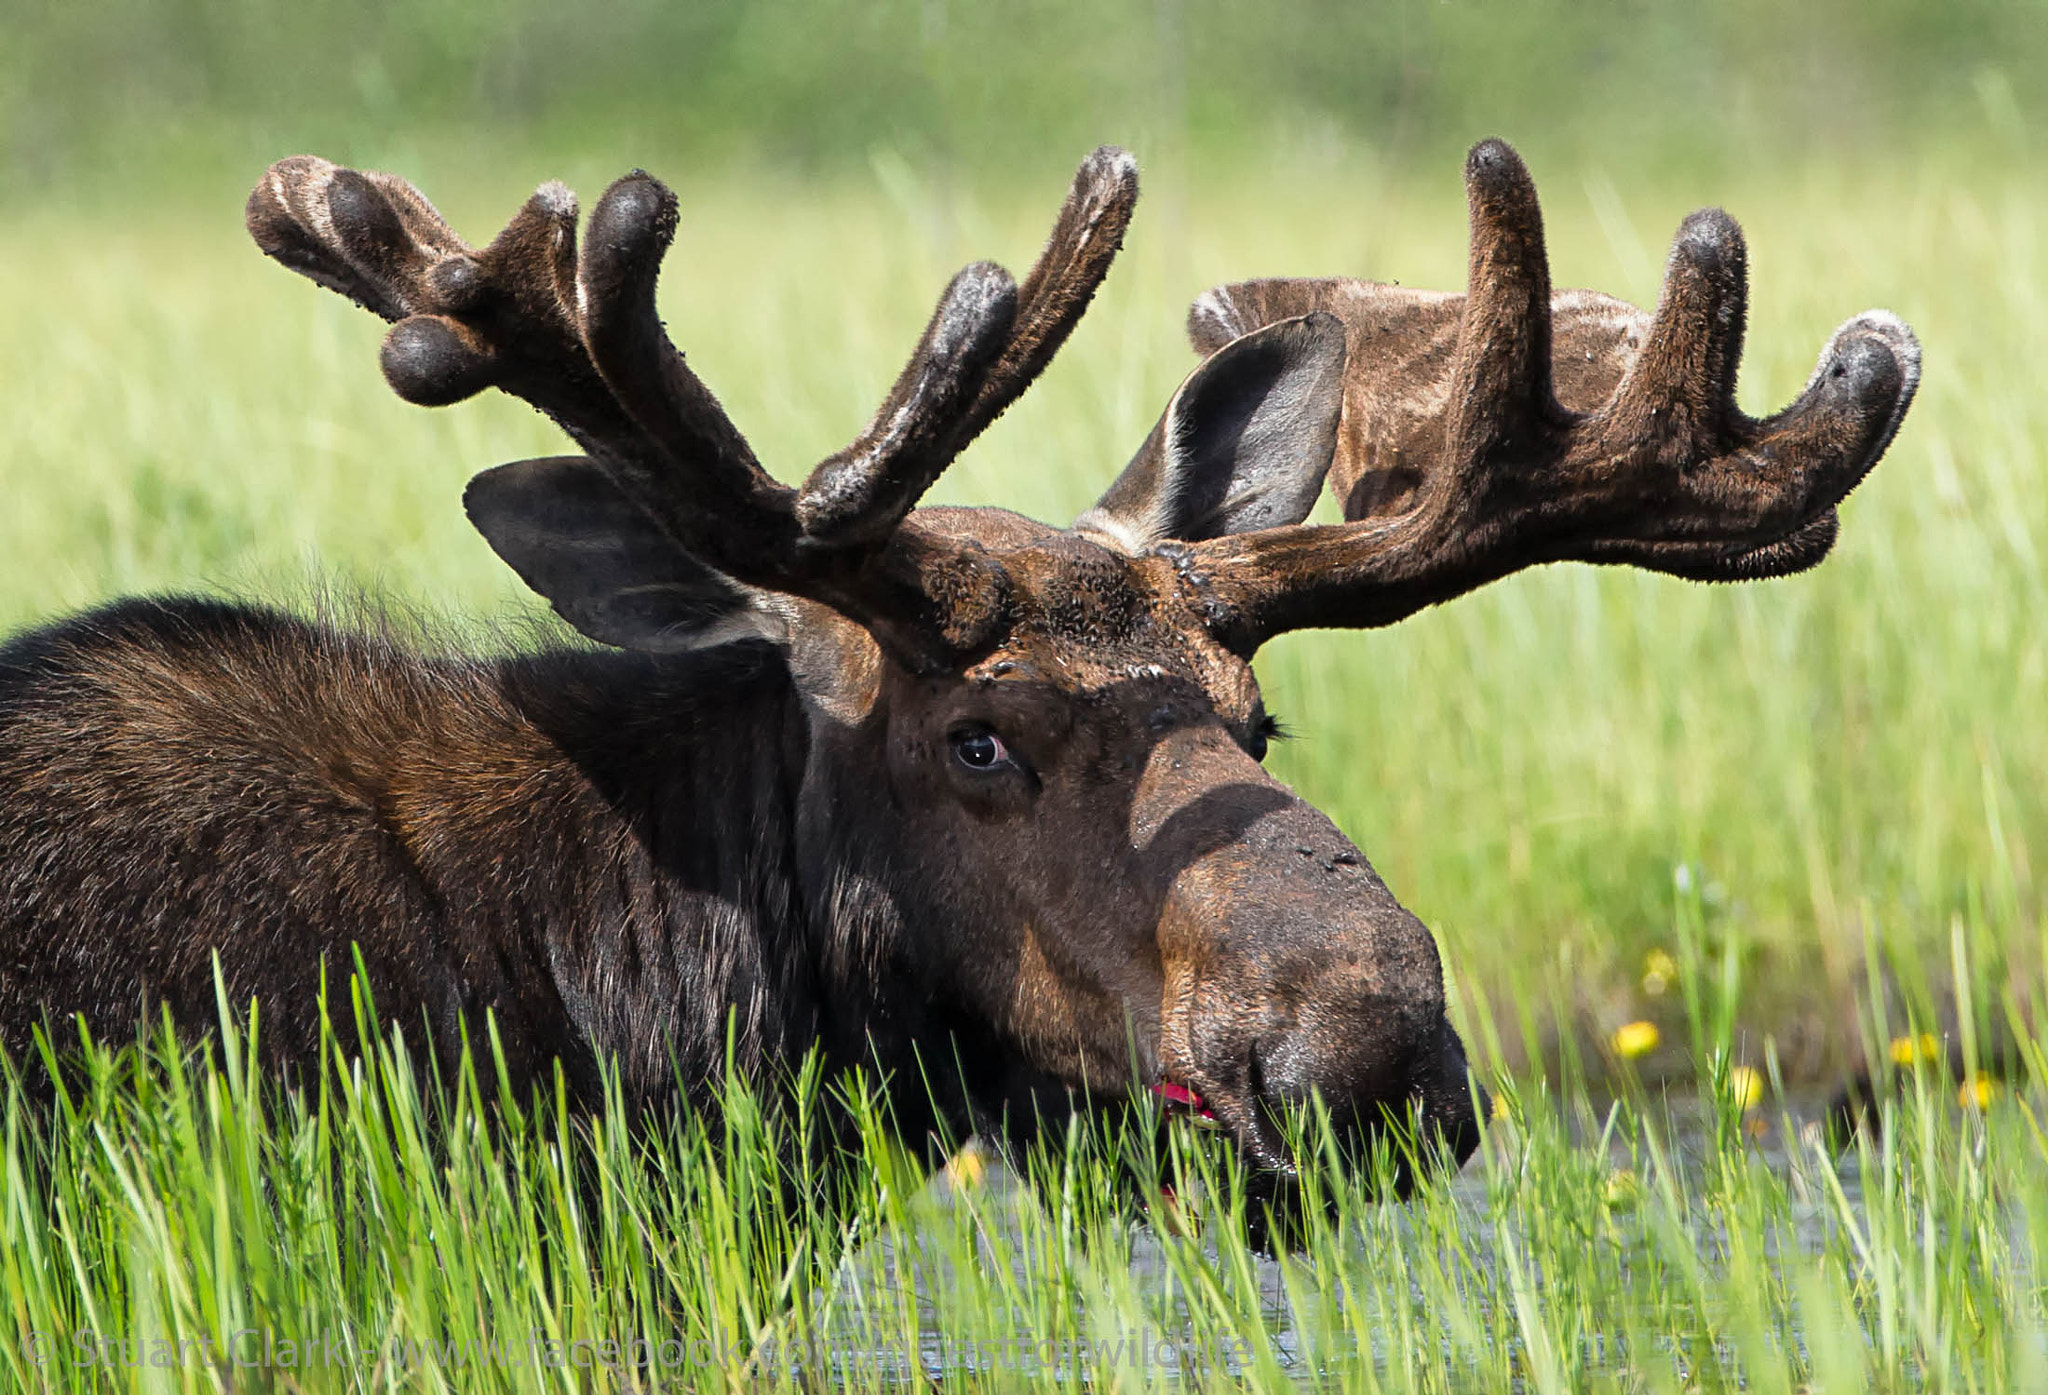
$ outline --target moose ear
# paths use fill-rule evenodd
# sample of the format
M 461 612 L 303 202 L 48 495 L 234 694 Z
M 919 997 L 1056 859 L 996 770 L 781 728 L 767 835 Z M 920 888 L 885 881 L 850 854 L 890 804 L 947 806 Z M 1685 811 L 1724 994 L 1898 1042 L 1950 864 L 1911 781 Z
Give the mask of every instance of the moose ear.
M 760 605 L 760 595 L 707 566 L 685 550 L 586 457 L 559 457 L 521 461 L 487 470 L 473 478 L 463 495 L 467 515 L 500 557 L 567 622 L 585 636 L 606 644 L 642 652 L 673 653 L 749 637 L 774 637 L 773 617 Z
M 1324 311 L 1273 324 L 1231 341 L 1208 358 L 1183 382 L 1153 432 L 1115 483 L 1073 526 L 1107 544 L 1133 555 L 1163 540 L 1193 541 L 1301 522 L 1317 500 L 1335 448 L 1343 397 L 1346 336 L 1342 322 Z

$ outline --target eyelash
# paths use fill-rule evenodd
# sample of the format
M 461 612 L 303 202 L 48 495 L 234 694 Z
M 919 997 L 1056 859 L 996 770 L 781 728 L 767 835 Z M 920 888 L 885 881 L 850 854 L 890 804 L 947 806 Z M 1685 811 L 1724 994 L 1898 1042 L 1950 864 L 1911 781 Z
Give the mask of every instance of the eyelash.
M 1261 760 L 1265 758 L 1271 742 L 1289 740 L 1293 734 L 1277 717 L 1270 713 L 1263 713 L 1252 727 L 1248 744 L 1255 758 Z

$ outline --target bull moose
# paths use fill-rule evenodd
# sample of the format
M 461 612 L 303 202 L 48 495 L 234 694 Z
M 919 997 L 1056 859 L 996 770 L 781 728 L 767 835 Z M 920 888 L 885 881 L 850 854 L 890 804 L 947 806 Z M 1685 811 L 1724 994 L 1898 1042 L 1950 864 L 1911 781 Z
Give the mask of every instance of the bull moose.
M 392 321 L 380 363 L 401 398 L 441 406 L 496 386 L 550 415 L 582 453 L 491 468 L 468 484 L 466 512 L 497 553 L 591 644 L 476 658 L 419 653 L 390 632 L 202 598 L 129 599 L 22 634 L 0 650 L 0 1043 L 19 1055 L 38 1024 L 78 1015 L 100 1033 L 124 1031 L 147 1003 L 202 1025 L 215 1012 L 215 955 L 231 1001 L 261 1000 L 266 1046 L 285 1063 L 319 1050 L 318 987 L 359 955 L 381 1013 L 449 1049 L 492 1015 L 511 1071 L 595 1096 L 608 1061 L 628 1099 L 706 1107 L 729 1051 L 762 1072 L 817 1049 L 829 1067 L 878 1071 L 906 1139 L 1018 1130 L 1151 1087 L 1213 1115 L 1263 1176 L 1290 1175 L 1278 1107 L 1317 1095 L 1353 1139 L 1402 1114 L 1459 1162 L 1476 1146 L 1478 1107 L 1432 939 L 1332 822 L 1261 769 L 1271 727 L 1250 662 L 1268 638 L 1300 628 L 1383 626 L 1532 563 L 1620 561 L 1699 580 L 1779 576 L 1817 563 L 1835 538 L 1836 506 L 1882 455 L 1915 391 L 1918 348 L 1903 324 L 1874 312 L 1841 327 L 1794 405 L 1755 421 L 1733 405 L 1747 286 L 1741 233 L 1717 210 L 1682 225 L 1654 315 L 1588 292 L 1551 292 L 1534 184 L 1510 147 L 1487 141 L 1469 153 L 1470 279 L 1462 297 L 1343 280 L 1247 282 L 1203 295 L 1190 318 L 1201 361 L 1101 501 L 1064 529 L 995 508 L 917 508 L 938 474 L 1046 368 L 1119 250 L 1137 193 L 1133 160 L 1105 147 L 1082 164 L 1040 260 L 1021 284 L 989 262 L 959 272 L 873 421 L 795 489 L 775 482 L 663 332 L 654 291 L 677 211 L 669 190 L 638 171 L 610 186 L 582 231 L 570 192 L 545 184 L 486 248 L 467 246 L 407 182 L 299 156 L 273 165 L 249 198 L 248 227 L 264 253 Z M 1329 476 L 1350 521 L 1302 523 Z

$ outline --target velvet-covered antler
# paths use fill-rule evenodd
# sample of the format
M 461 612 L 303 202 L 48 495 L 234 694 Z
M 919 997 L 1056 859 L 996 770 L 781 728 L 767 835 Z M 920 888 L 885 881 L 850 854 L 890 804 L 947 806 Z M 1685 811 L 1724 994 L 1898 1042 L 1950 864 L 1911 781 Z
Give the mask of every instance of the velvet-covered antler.
M 440 406 L 495 386 L 544 410 L 588 452 L 589 463 L 694 559 L 743 585 L 819 600 L 860 621 L 917 663 L 979 643 L 1001 606 L 1002 575 L 973 548 L 903 521 L 948 463 L 1034 379 L 1078 319 L 1116 252 L 1136 198 L 1135 166 L 1126 153 L 1104 147 L 1083 163 L 1042 257 L 1022 290 L 994 263 L 975 263 L 953 279 L 884 407 L 853 445 L 824 462 L 800 491 L 776 483 L 664 333 L 654 305 L 655 280 L 676 224 L 675 198 L 657 180 L 637 172 L 613 184 L 596 206 L 579 252 L 574 198 L 561 184 L 544 185 L 489 247 L 474 250 L 450 231 L 426 199 L 403 180 L 300 156 L 274 164 L 249 198 L 248 228 L 265 253 L 395 322 L 381 353 L 386 380 L 407 401 Z M 557 489 L 581 462 L 527 463 L 533 482 Z
M 1218 633 L 1243 653 L 1287 629 L 1384 625 L 1525 566 L 1561 559 L 1625 562 L 1695 579 L 1733 580 L 1786 574 L 1815 564 L 1835 540 L 1837 504 L 1882 456 L 1912 399 L 1919 373 L 1918 343 L 1903 323 L 1881 311 L 1857 316 L 1834 333 L 1804 393 L 1788 408 L 1761 421 L 1742 414 L 1733 401 L 1746 311 L 1746 254 L 1740 228 L 1719 209 L 1692 214 L 1679 229 L 1655 316 L 1594 292 L 1551 293 L 1537 194 L 1522 161 L 1504 142 L 1476 145 L 1465 164 L 1472 237 L 1468 292 L 1458 297 L 1347 280 L 1273 280 L 1226 286 L 1197 300 L 1189 324 L 1197 348 L 1212 349 L 1268 323 L 1321 310 L 1345 322 L 1348 343 L 1345 412 L 1330 479 L 1352 523 L 1271 529 L 1208 540 L 1178 550 L 1183 571 Z

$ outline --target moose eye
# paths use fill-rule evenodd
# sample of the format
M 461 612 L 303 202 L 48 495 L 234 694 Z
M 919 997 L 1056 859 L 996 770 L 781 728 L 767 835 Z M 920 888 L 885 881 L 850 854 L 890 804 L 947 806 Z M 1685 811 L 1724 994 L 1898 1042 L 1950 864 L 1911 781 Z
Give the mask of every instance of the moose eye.
M 1252 724 L 1247 743 L 1248 752 L 1255 760 L 1263 762 L 1267 755 L 1271 741 L 1287 739 L 1288 733 L 1279 720 L 1270 714 L 1261 712 Z
M 996 734 L 985 728 L 965 728 L 950 737 L 956 759 L 968 768 L 979 771 L 989 770 L 1011 763 L 1012 758 L 1006 745 Z

